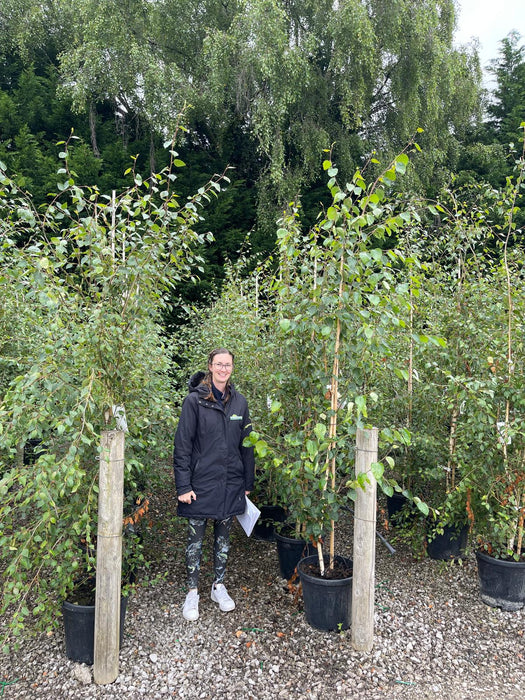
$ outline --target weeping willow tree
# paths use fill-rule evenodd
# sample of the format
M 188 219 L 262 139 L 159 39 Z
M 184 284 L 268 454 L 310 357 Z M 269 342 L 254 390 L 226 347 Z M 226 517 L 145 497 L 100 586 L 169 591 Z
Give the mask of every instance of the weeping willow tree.
M 233 152 L 248 139 L 253 148 L 242 167 L 254 169 L 259 191 L 258 228 L 274 233 L 275 203 L 281 206 L 318 180 L 322 149 L 335 142 L 334 155 L 347 178 L 376 150 L 380 158 L 389 158 L 399 151 L 416 128 L 423 128 L 422 151 L 405 186 L 424 187 L 436 186 L 454 164 L 460 138 L 477 113 L 480 70 L 477 54 L 452 47 L 456 13 L 453 0 L 233 0 L 229 2 L 186 0 L 145 1 L 49 0 L 45 2 L 6 0 L 0 21 L 9 46 L 21 46 L 28 54 L 48 36 L 56 37 L 62 93 L 72 98 L 77 109 L 95 111 L 100 101 L 112 101 L 118 120 L 148 123 L 153 132 L 169 131 L 185 111 L 188 143 L 220 153 Z

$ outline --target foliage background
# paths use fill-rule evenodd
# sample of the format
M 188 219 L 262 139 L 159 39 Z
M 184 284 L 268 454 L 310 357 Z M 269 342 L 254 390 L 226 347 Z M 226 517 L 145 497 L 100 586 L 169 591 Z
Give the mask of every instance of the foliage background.
M 123 2 L 3 0 L 0 21 L 0 535 L 5 582 L 3 609 L 14 607 L 13 631 L 20 631 L 31 614 L 50 624 L 48 598 L 64 596 L 74 583 L 74 571 L 94 561 L 77 550 L 79 537 L 90 542 L 94 528 L 97 445 L 107 408 L 125 404 L 130 425 L 126 482 L 132 492 L 144 490 L 156 459 L 168 453 L 175 414 L 189 374 L 202 367 L 212 346 L 229 346 L 235 353 L 239 387 L 247 396 L 260 432 L 288 438 L 288 446 L 319 467 L 317 449 L 332 451 L 320 427 L 332 409 L 321 392 L 331 375 L 327 351 L 338 324 L 345 325 L 344 390 L 360 419 L 386 419 L 386 406 L 394 410 L 396 439 L 417 425 L 418 438 L 404 456 L 402 475 L 428 491 L 444 480 L 436 462 L 449 459 L 450 417 L 468 394 L 473 411 L 459 424 L 456 497 L 450 508 L 463 509 L 469 490 L 467 450 L 476 425 L 492 438 L 496 411 L 488 398 L 515 404 L 515 445 L 521 444 L 519 371 L 500 375 L 498 386 L 486 372 L 482 348 L 494 347 L 492 357 L 501 357 L 504 338 L 493 331 L 508 318 L 512 295 L 505 297 L 487 283 L 502 279 L 501 234 L 508 219 L 509 193 L 514 188 L 513 221 L 506 241 L 520 261 L 523 217 L 520 186 L 512 179 L 524 120 L 524 57 L 516 32 L 502 40 L 500 56 L 492 63 L 496 87 L 492 95 L 482 92 L 476 51 L 453 48 L 454 4 L 452 0 Z M 497 503 L 469 501 L 480 522 L 513 524 L 499 471 L 483 473 L 494 485 Z M 340 308 L 337 262 L 344 246 L 335 234 L 336 221 L 351 215 L 355 238 L 344 283 L 352 283 Z M 35 465 L 23 465 L 21 448 L 28 440 L 42 440 L 43 452 Z M 428 431 L 428 386 L 433 399 L 446 398 Z M 478 265 L 467 289 L 458 285 L 457 271 Z M 261 461 L 264 474 L 282 465 L 282 454 Z M 418 131 L 418 142 L 409 159 L 396 157 Z M 332 520 L 338 515 L 335 494 L 320 518 Z M 433 459 L 422 467 L 411 459 L 419 448 Z M 221 192 L 225 178 L 212 176 L 232 165 L 230 186 Z M 374 188 L 381 181 L 386 186 L 373 200 L 362 172 Z M 481 466 L 484 440 L 468 456 Z M 322 149 L 331 149 L 341 187 Z M 387 390 L 387 404 L 377 402 L 377 386 Z M 383 182 L 380 162 L 394 162 Z M 349 440 L 355 416 L 342 425 Z M 462 355 L 467 348 L 474 358 L 466 368 Z M 296 432 L 287 435 L 282 411 Z M 481 294 L 486 317 L 477 321 Z M 518 330 L 523 316 L 516 296 Z M 448 339 L 446 350 L 431 335 Z
M 483 92 L 477 53 L 453 48 L 455 9 L 452 0 L 395 2 L 347 0 L 338 4 L 269 0 L 230 2 L 129 2 L 4 0 L 0 19 L 3 41 L 0 65 L 0 159 L 15 173 L 18 184 L 32 192 L 38 205 L 54 187 L 55 141 L 67 138 L 72 127 L 80 138 L 70 152 L 71 165 L 81 183 L 97 185 L 105 194 L 120 188 L 131 156 L 143 178 L 167 165 L 161 142 L 182 120 L 187 130 L 177 146 L 188 167 L 179 182 L 180 192 L 187 195 L 208 178 L 228 165 L 233 166 L 231 191 L 208 211 L 208 225 L 218 241 L 207 250 L 205 272 L 198 286 L 185 283 L 179 291 L 192 301 L 211 291 L 222 278 L 224 260 L 235 258 L 249 230 L 253 252 L 270 252 L 275 242 L 274 223 L 290 200 L 300 201 L 306 228 L 312 225 L 320 203 L 327 201 L 320 170 L 322 149 L 334 144 L 334 158 L 347 179 L 375 151 L 382 162 L 399 153 L 417 127 L 422 128 L 421 151 L 404 179 L 404 188 L 434 195 L 453 173 L 466 180 L 484 179 L 500 187 L 511 168 L 506 155 L 509 142 L 516 143 L 523 104 L 523 48 L 517 33 L 505 38 L 493 68 L 497 86 L 492 96 Z
M 159 459 L 168 460 L 174 421 L 171 363 L 162 316 L 174 283 L 192 276 L 202 261 L 195 251 L 205 240 L 193 227 L 201 218 L 201 207 L 219 193 L 225 176 L 217 176 L 181 203 L 174 187 L 176 168 L 182 164 L 172 149 L 170 167 L 146 181 L 130 167 L 128 188 L 108 198 L 95 189 L 78 187 L 69 168 L 67 142 L 63 147 L 58 193 L 43 212 L 39 212 L 8 176 L 0 171 L 2 205 L 0 286 L 5 359 L 2 368 L 0 391 L 0 542 L 3 577 L 2 611 L 12 614 L 11 633 L 21 632 L 29 617 L 35 617 L 43 627 L 58 623 L 53 609 L 94 567 L 97 524 L 98 464 L 101 431 L 114 425 L 115 407 L 125 407 L 127 423 L 125 489 L 127 510 L 152 488 Z M 32 441 L 37 443 L 36 460 L 21 460 L 23 450 Z M 141 546 L 137 541 L 133 557 L 140 559 Z

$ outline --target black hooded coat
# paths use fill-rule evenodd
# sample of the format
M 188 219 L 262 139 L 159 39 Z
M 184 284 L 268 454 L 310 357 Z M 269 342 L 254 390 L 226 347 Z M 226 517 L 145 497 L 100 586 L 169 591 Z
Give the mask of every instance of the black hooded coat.
M 253 447 L 243 447 L 243 440 L 251 431 L 251 422 L 246 398 L 231 385 L 229 398 L 222 407 L 218 402 L 204 398 L 209 394 L 209 388 L 201 382 L 205 375 L 198 371 L 189 381 L 190 392 L 184 399 L 174 441 L 174 470 L 177 495 L 182 495 L 193 490 L 197 498 L 189 504 L 178 501 L 178 514 L 183 517 L 202 518 L 221 520 L 245 512 L 245 491 L 252 491 L 254 483 L 254 456 Z

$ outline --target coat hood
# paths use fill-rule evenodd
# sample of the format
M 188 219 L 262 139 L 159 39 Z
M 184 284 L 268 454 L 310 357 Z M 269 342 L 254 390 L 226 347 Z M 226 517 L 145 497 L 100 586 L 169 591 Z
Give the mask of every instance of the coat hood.
M 188 388 L 190 392 L 197 391 L 198 387 L 201 383 L 204 378 L 205 378 L 206 374 L 204 371 L 198 371 L 192 375 L 188 381 Z

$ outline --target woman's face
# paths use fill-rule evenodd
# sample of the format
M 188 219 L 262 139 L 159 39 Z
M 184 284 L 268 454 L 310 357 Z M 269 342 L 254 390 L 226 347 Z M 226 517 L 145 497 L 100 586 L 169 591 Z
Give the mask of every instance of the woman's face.
M 233 361 L 232 356 L 228 353 L 221 353 L 214 356 L 212 361 L 209 365 L 209 370 L 211 374 L 213 383 L 219 388 L 224 388 L 233 370 Z

